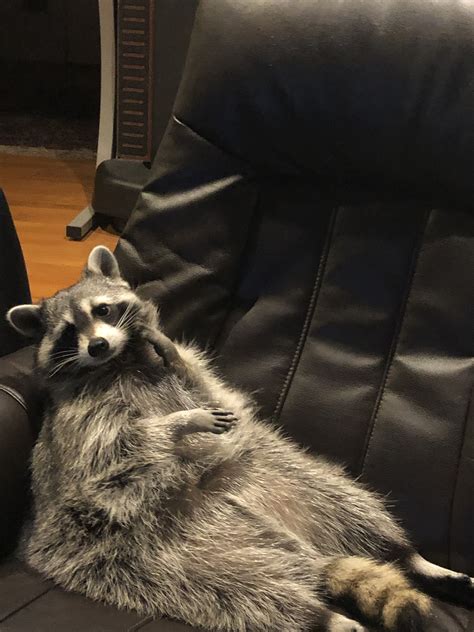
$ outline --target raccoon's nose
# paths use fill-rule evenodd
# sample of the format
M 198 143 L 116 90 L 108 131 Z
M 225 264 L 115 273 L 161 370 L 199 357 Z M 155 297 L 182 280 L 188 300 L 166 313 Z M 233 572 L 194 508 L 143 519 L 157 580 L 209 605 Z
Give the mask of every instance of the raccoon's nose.
M 94 357 L 98 357 L 102 355 L 109 350 L 109 343 L 105 338 L 101 337 L 97 337 L 91 339 L 88 345 L 88 352 L 90 356 Z

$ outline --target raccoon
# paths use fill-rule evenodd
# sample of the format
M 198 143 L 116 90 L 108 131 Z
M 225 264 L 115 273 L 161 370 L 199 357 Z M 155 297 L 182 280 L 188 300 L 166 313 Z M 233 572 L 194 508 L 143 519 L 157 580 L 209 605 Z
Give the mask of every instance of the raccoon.
M 191 345 L 174 343 L 160 330 L 156 306 L 138 296 L 121 276 L 115 256 L 103 246 L 92 250 L 80 282 L 37 305 L 22 305 L 9 310 L 8 319 L 16 330 L 37 340 L 36 373 L 47 391 L 46 411 L 31 463 L 34 512 L 31 531 L 24 544 L 24 555 L 31 566 L 65 588 L 109 604 L 148 615 L 165 615 L 198 627 L 225 632 L 361 632 L 367 624 L 392 632 L 418 632 L 426 629 L 433 607 L 428 593 L 473 608 L 474 584 L 470 577 L 437 567 L 416 553 L 405 534 L 376 494 L 350 479 L 339 466 L 311 455 L 259 418 L 249 397 L 224 382 L 213 370 L 207 357 Z

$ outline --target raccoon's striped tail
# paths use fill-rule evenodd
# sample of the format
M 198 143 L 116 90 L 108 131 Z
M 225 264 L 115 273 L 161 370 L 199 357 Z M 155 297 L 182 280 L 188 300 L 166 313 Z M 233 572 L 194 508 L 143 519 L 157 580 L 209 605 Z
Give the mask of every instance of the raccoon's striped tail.
M 381 625 L 389 632 L 420 632 L 424 630 L 431 607 L 431 599 L 413 587 L 403 572 L 395 565 L 360 557 L 338 557 L 325 565 L 324 580 L 324 588 L 328 597 L 333 603 L 358 614 L 370 623 Z

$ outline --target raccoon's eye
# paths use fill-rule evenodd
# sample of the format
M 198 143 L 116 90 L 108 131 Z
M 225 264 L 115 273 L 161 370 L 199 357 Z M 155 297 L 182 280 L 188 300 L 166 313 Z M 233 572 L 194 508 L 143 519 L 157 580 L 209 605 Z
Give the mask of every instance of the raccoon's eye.
M 100 317 L 104 317 L 108 315 L 109 315 L 111 310 L 109 305 L 103 304 L 99 304 L 101 305 L 96 306 L 93 310 L 94 315 L 96 315 Z

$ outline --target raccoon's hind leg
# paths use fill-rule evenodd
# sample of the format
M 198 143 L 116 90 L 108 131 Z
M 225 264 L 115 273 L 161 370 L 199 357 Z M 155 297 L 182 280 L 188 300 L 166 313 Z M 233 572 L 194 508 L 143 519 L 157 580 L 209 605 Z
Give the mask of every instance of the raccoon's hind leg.
M 319 584 L 322 570 L 328 561 L 287 547 L 290 543 L 273 531 L 257 524 L 231 505 L 208 513 L 202 523 L 193 525 L 187 538 L 175 542 L 167 554 L 168 562 L 157 565 L 157 577 L 168 568 L 179 568 L 179 573 L 166 582 L 166 576 L 160 584 L 165 587 L 156 603 L 158 610 L 165 615 L 183 620 L 197 627 L 225 632 L 365 632 L 362 625 L 330 609 L 322 596 Z
M 391 632 L 422 632 L 426 630 L 430 618 L 431 602 L 428 597 L 414 588 L 402 571 L 395 565 L 355 556 L 336 558 L 328 563 L 323 574 L 323 586 L 329 599 L 336 605 L 359 615 L 370 624 L 382 625 L 384 630 Z
M 191 566 L 185 563 L 181 567 L 187 580 L 179 586 L 185 590 L 176 604 L 167 603 L 166 614 L 175 618 L 182 618 L 193 625 L 222 632 L 365 632 L 363 625 L 330 609 L 318 596 L 316 582 L 312 577 L 311 564 L 288 552 L 264 548 L 238 549 L 230 550 L 209 550 L 207 556 L 201 550 Z M 169 595 L 176 596 L 176 591 L 170 591 Z
M 405 561 L 405 566 L 409 575 L 414 583 L 427 593 L 435 597 L 469 609 L 474 609 L 474 579 L 464 574 L 452 571 L 436 565 L 430 562 L 417 553 L 412 553 L 414 554 Z
M 329 612 L 326 624 L 322 624 L 326 627 L 322 628 L 325 632 L 363 632 L 367 629 L 362 624 L 336 612 L 328 611 Z M 320 628 L 316 628 L 316 632 L 319 632 Z

